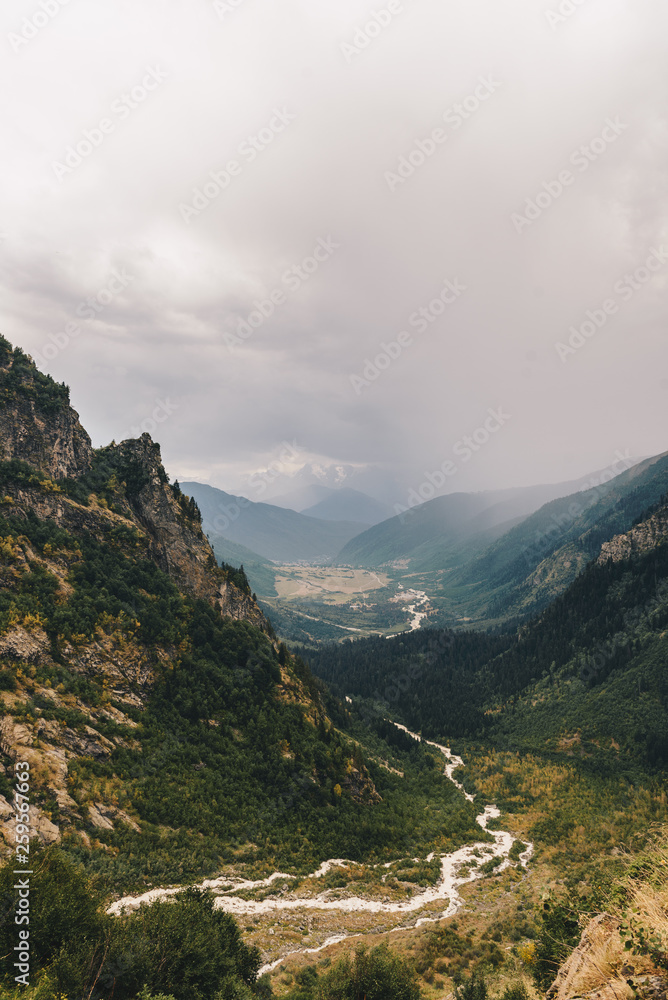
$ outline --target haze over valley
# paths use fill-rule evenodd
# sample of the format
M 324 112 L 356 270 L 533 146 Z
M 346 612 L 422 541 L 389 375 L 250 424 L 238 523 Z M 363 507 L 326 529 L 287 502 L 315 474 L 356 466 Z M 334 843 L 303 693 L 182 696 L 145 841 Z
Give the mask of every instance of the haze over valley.
M 0 216 L 0 999 L 31 1000 L 663 1000 L 668 996 L 668 297 L 668 6 L 659 0 L 320 0 L 18 1 L 2 6 L 3 165 Z

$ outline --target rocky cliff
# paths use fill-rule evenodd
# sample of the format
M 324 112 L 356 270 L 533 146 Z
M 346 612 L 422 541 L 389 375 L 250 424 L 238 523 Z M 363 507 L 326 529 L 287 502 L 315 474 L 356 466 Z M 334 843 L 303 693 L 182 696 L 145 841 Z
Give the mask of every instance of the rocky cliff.
M 608 542 L 603 544 L 597 562 L 602 565 L 610 559 L 614 563 L 628 559 L 635 555 L 640 555 L 653 549 L 668 540 L 668 505 L 663 505 L 650 516 L 643 520 L 626 533 L 615 536 Z
M 273 636 L 273 630 L 253 599 L 233 584 L 217 566 L 213 550 L 203 532 L 199 518 L 191 514 L 184 497 L 171 487 L 162 464 L 159 445 L 153 442 L 147 433 L 137 439 L 131 439 L 105 449 L 107 457 L 122 468 L 132 470 L 138 478 L 122 506 L 126 516 L 132 520 L 146 533 L 151 558 L 170 576 L 181 590 L 204 599 L 217 606 L 223 615 L 239 620 L 246 620 Z
M 66 386 L 57 384 L 38 371 L 28 356 L 18 349 L 13 350 L 7 341 L 0 337 L 0 460 L 20 459 L 54 479 L 81 476 L 89 469 L 92 458 L 92 448 L 89 436 L 80 424 L 78 415 L 69 404 L 69 392 Z
M 254 601 L 228 580 L 226 574 L 218 570 L 214 554 L 197 518 L 190 515 L 179 494 L 171 486 L 161 461 L 160 448 L 147 434 L 101 449 L 97 456 L 75 410 L 69 405 L 69 390 L 38 371 L 29 357 L 0 337 L 0 461 L 20 461 L 43 475 L 31 481 L 5 474 L 5 494 L 15 502 L 14 513 L 28 517 L 30 512 L 74 531 L 89 530 L 102 537 L 128 520 L 146 536 L 150 557 L 170 576 L 181 590 L 214 603 L 226 617 L 250 621 L 271 635 L 273 631 Z M 108 481 L 92 481 L 84 504 L 75 502 L 62 480 L 85 480 L 96 461 L 112 470 Z M 99 485 L 112 500 L 99 502 Z M 84 500 L 85 491 L 74 495 Z M 125 472 L 127 481 L 118 478 Z
M 28 356 L 0 340 L 0 750 L 6 761 L 0 769 L 0 847 L 12 844 L 11 774 L 14 759 L 31 763 L 33 832 L 44 842 L 64 839 L 106 853 L 112 849 L 97 839 L 119 827 L 143 835 L 142 803 L 149 794 L 158 808 L 160 793 L 153 784 L 153 771 L 172 772 L 172 790 L 207 766 L 199 760 L 183 772 L 182 754 L 204 754 L 214 740 L 219 768 L 229 759 L 258 794 L 277 795 L 276 777 L 257 782 L 253 728 L 258 723 L 267 734 L 261 753 L 281 775 L 282 750 L 293 736 L 301 751 L 290 752 L 291 770 L 279 780 L 290 783 L 305 772 L 314 788 L 339 780 L 355 803 L 379 800 L 364 767 L 349 788 L 343 780 L 350 763 L 340 747 L 334 759 L 330 722 L 308 671 L 277 641 L 241 573 L 217 565 L 196 505 L 168 480 L 157 444 L 147 435 L 95 450 L 69 403 L 69 391 L 38 372 Z M 200 749 L 189 751 L 183 736 L 177 741 L 164 721 L 172 710 L 168 690 L 177 677 L 178 703 L 173 719 Z M 142 719 L 157 697 L 160 703 L 145 726 Z M 235 772 L 232 768 L 228 797 L 233 796 Z M 317 767 L 314 746 L 323 740 Z

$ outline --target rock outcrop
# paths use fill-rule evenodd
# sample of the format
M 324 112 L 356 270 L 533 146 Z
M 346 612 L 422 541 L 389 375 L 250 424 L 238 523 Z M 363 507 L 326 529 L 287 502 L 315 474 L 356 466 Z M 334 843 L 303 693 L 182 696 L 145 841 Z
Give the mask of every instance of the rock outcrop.
M 602 545 L 600 554 L 597 560 L 599 564 L 603 564 L 610 560 L 615 563 L 628 559 L 635 555 L 640 555 L 655 548 L 668 540 L 668 505 L 663 507 L 625 533 L 615 536 L 609 541 Z
M 106 463 L 126 470 L 130 483 L 120 483 L 112 508 L 93 495 L 85 505 L 68 496 L 65 480 L 81 480 L 91 469 L 95 458 L 90 439 L 69 403 L 69 390 L 38 371 L 29 357 L 0 337 L 0 461 L 19 460 L 49 478 L 45 481 L 20 479 L 5 481 L 4 496 L 13 516 L 35 517 L 56 523 L 72 533 L 90 532 L 103 541 L 114 529 L 122 526 L 139 528 L 147 542 L 149 555 L 183 592 L 210 601 L 224 616 L 249 621 L 273 637 L 271 627 L 251 597 L 235 587 L 217 566 L 215 556 L 198 520 L 187 514 L 162 465 L 159 446 L 147 434 L 99 450 Z
M 118 456 L 125 467 L 137 470 L 141 478 L 129 496 L 128 516 L 137 522 L 149 538 L 149 555 L 174 581 L 180 589 L 195 596 L 214 601 L 217 596 L 216 561 L 213 551 L 198 522 L 186 517 L 170 484 L 161 461 L 160 447 L 145 433 L 138 439 L 129 439 L 107 449 Z
M 18 349 L 13 350 L 5 339 L 0 337 L 0 461 L 20 459 L 53 479 L 82 476 L 90 466 L 93 452 L 90 438 L 80 423 L 78 415 L 69 404 L 69 392 L 66 386 L 58 384 L 38 371 L 30 359 Z
M 85 559 L 83 540 L 96 538 L 103 552 L 110 549 L 139 565 L 150 558 L 185 596 L 205 600 L 225 617 L 251 624 L 269 636 L 278 653 L 273 630 L 248 590 L 219 565 L 204 533 L 197 506 L 168 480 L 158 446 L 148 434 L 94 451 L 69 401 L 69 391 L 38 371 L 29 357 L 0 337 L 0 513 L 8 525 L 0 538 L 0 588 L 8 599 L 0 627 L 0 669 L 10 668 L 0 690 L 0 750 L 6 759 L 5 778 L 13 775 L 12 761 L 29 761 L 31 777 L 31 823 L 35 835 L 45 844 L 58 840 L 63 832 L 78 836 L 85 845 L 96 847 L 96 837 L 122 823 L 138 831 L 139 817 L 121 807 L 116 797 L 121 783 L 107 779 L 95 790 L 78 783 L 76 762 L 84 760 L 107 768 L 118 750 L 137 754 L 138 769 L 144 767 L 141 729 L 134 717 L 145 708 L 158 678 L 177 668 L 184 648 L 136 639 L 142 622 L 133 619 L 130 597 L 122 614 L 101 613 L 92 632 L 55 631 L 48 616 L 29 612 L 21 600 L 27 578 L 51 589 L 56 605 L 66 605 L 77 592 L 75 567 Z M 290 656 L 283 649 L 281 674 L 275 689 L 276 701 L 299 703 L 309 724 L 329 723 L 319 696 L 295 673 Z M 379 798 L 364 768 L 350 775 L 350 796 L 372 804 Z M 7 851 L 13 842 L 12 804 L 0 795 L 0 847 Z M 49 542 L 37 543 L 26 524 L 43 526 Z M 60 667 L 69 675 L 68 688 L 58 681 Z M 92 700 L 86 694 L 93 686 L 97 692 Z M 51 533 L 54 526 L 68 534 Z

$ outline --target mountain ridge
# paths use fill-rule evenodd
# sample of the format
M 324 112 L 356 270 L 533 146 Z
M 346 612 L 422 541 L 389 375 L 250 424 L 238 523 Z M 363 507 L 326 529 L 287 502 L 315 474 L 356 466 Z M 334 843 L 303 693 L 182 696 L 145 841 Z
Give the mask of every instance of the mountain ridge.
M 65 454 L 78 431 L 67 390 L 41 375 L 21 352 L 4 342 L 5 354 L 25 368 L 21 385 L 0 409 L 0 436 L 7 458 L 0 465 L 0 848 L 7 855 L 13 843 L 11 778 L 16 760 L 30 764 L 31 816 L 38 839 L 80 861 L 117 891 L 184 883 L 244 867 L 313 872 L 325 859 L 343 855 L 355 859 L 413 854 L 422 843 L 459 845 L 479 835 L 474 808 L 453 785 L 432 772 L 434 760 L 418 748 L 393 751 L 380 738 L 380 759 L 402 752 L 401 770 L 382 765 L 345 731 L 346 715 L 301 659 L 278 641 L 255 601 L 243 572 L 216 560 L 202 529 L 200 508 L 164 472 L 159 447 L 148 435 L 93 450 L 83 469 L 63 468 L 49 456 L 55 447 L 48 427 L 39 441 L 33 413 L 55 400 L 55 425 L 62 429 Z M 25 451 L 19 431 L 26 420 L 34 432 Z M 77 473 L 54 480 L 42 469 Z
M 194 498 L 202 512 L 204 529 L 215 544 L 216 539 L 239 544 L 265 558 L 277 563 L 304 562 L 329 562 L 344 542 L 358 534 L 366 525 L 320 519 L 267 503 L 251 501 L 244 497 L 238 497 L 211 486 L 194 482 L 185 482 L 180 486 L 186 494 Z
M 0 444 L 5 460 L 0 465 L 0 515 L 3 527 L 0 622 L 0 655 L 14 672 L 0 690 L 4 714 L 0 720 L 3 751 L 13 757 L 20 752 L 49 775 L 52 808 L 36 787 L 35 828 L 47 844 L 77 830 L 87 846 L 95 842 L 91 832 L 127 826 L 141 833 L 138 811 L 96 801 L 84 808 L 70 795 L 69 772 L 80 757 L 106 764 L 118 753 L 136 746 L 132 712 L 147 705 L 192 644 L 192 638 L 175 646 L 167 615 L 156 606 L 167 601 L 180 616 L 184 598 L 202 617 L 257 631 L 254 642 L 269 667 L 276 690 L 274 712 L 282 712 L 281 705 L 298 707 L 309 727 L 330 726 L 318 691 L 293 657 L 276 642 L 272 628 L 252 597 L 246 580 L 230 567 L 219 567 L 202 529 L 199 508 L 165 475 L 158 446 L 148 434 L 94 451 L 69 402 L 69 392 L 38 372 L 28 357 L 3 340 L 0 370 Z M 23 690 L 27 670 L 28 684 L 46 706 L 21 721 L 13 714 L 17 691 Z M 354 783 L 343 774 L 340 781 L 353 797 L 377 795 L 360 760 Z M 117 707 L 104 696 L 102 713 L 73 692 L 89 684 L 109 691 Z M 7 845 L 11 842 L 8 801 L 0 795 L 0 830 Z M 28 677 L 54 674 L 63 678 L 62 694 Z M 119 572 L 118 596 L 107 596 L 96 588 Z M 76 706 L 74 729 L 56 724 L 69 703 Z M 79 612 L 67 610 L 84 584 Z M 131 579 L 142 579 L 142 590 L 128 589 Z M 101 576 L 92 559 L 108 567 Z M 160 574 L 176 588 L 171 595 Z M 187 612 L 180 629 L 188 631 Z

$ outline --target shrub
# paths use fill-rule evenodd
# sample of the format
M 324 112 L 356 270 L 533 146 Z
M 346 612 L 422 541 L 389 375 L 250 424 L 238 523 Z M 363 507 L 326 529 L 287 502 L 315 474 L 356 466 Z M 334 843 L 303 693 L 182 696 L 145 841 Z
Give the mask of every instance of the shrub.
M 353 960 L 348 955 L 330 967 L 328 971 L 319 977 L 314 966 L 303 970 L 296 975 L 297 987 L 288 996 L 289 1000 L 420 1000 L 421 994 L 415 971 L 409 964 L 383 944 L 368 951 L 364 946 L 358 947 Z
M 567 900 L 549 900 L 544 903 L 541 918 L 541 925 L 535 951 L 535 956 L 532 972 L 536 985 L 541 989 L 546 990 L 555 978 L 559 968 L 580 940 L 580 933 L 577 909 Z
M 98 885 L 56 847 L 39 848 L 36 844 L 32 856 L 30 932 L 31 974 L 36 980 L 37 996 L 77 998 L 127 1000 L 250 1000 L 254 995 L 268 997 L 266 981 L 255 989 L 260 960 L 259 950 L 245 946 L 234 918 L 214 908 L 213 894 L 192 889 L 115 919 L 104 913 L 104 900 Z M 14 864 L 9 861 L 0 870 L 0 941 L 2 954 L 11 954 L 16 941 L 16 926 L 8 917 L 16 908 Z M 4 982 L 9 987 L 13 972 L 6 971 Z
M 487 1000 L 488 995 L 488 991 L 485 979 L 482 973 L 478 973 L 474 971 L 469 978 L 457 975 L 454 980 L 454 994 L 455 1000 Z
M 500 1000 L 529 1000 L 529 995 L 526 987 L 524 983 L 519 981 L 508 986 L 501 995 Z

